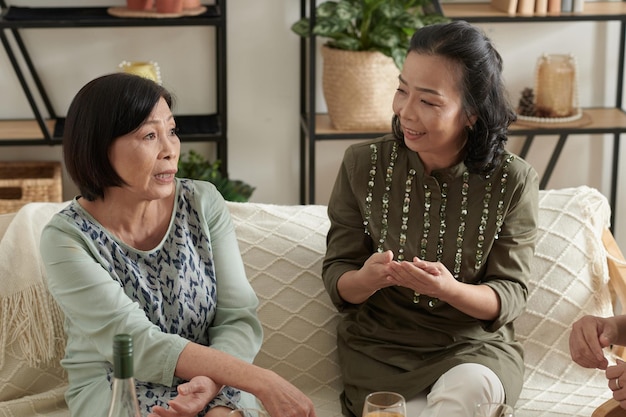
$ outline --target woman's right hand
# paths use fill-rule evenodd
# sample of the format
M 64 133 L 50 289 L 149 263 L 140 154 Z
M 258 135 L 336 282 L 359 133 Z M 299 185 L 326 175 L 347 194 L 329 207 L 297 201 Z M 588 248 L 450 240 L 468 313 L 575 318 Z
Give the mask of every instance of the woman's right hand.
M 608 361 L 604 355 L 603 348 L 607 347 L 614 343 L 618 336 L 618 332 L 617 325 L 614 320 L 595 316 L 587 315 L 576 321 L 573 325 L 569 340 L 570 355 L 576 363 L 586 368 L 594 368 L 606 370 L 608 365 Z
M 352 304 L 359 304 L 365 301 L 379 289 L 393 285 L 392 281 L 389 281 L 390 271 L 389 265 L 393 262 L 393 252 L 389 250 L 381 253 L 376 252 L 370 256 L 359 270 L 354 270 L 344 273 L 339 279 L 337 283 L 337 288 L 341 297 L 346 301 Z

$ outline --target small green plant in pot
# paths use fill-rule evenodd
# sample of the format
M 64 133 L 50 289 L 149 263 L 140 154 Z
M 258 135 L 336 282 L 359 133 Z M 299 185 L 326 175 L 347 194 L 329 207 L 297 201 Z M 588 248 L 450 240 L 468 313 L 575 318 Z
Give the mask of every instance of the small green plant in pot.
M 220 170 L 221 161 L 210 162 L 200 154 L 194 150 L 190 150 L 188 154 L 183 154 L 179 160 L 178 167 L 177 177 L 208 181 L 215 185 L 226 201 L 241 202 L 247 202 L 256 188 L 240 180 L 232 180 L 224 176 Z
M 392 58 L 397 67 L 401 68 L 409 46 L 410 38 L 417 29 L 426 25 L 449 20 L 434 10 L 432 0 L 340 0 L 324 2 L 318 5 L 315 12 L 315 25 L 311 29 L 310 18 L 304 17 L 292 25 L 291 30 L 300 36 L 307 37 L 313 34 L 317 36 L 328 38 L 327 45 L 332 48 L 351 51 L 377 51 Z

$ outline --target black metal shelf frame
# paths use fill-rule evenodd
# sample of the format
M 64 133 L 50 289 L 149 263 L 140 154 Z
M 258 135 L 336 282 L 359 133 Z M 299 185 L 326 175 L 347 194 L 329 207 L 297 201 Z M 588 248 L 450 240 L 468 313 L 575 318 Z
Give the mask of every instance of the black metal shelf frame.
M 226 17 L 226 0 L 216 0 L 214 4 L 206 5 L 207 11 L 200 15 L 175 18 L 119 18 L 108 14 L 106 7 L 69 7 L 47 8 L 9 7 L 4 0 L 0 0 L 0 40 L 32 111 L 43 138 L 23 139 L 0 139 L 0 146 L 27 146 L 60 145 L 64 119 L 57 116 L 35 66 L 20 34 L 20 29 L 63 28 L 79 28 L 102 27 L 108 28 L 123 27 L 207 26 L 215 27 L 216 59 L 216 114 L 196 115 L 176 115 L 180 139 L 184 142 L 215 142 L 217 151 L 217 157 L 221 162 L 220 168 L 226 176 L 228 172 L 227 117 Z M 34 96 L 35 91 L 38 95 L 49 118 L 55 121 L 55 128 L 50 130 Z M 25 71 L 30 75 L 35 90 L 34 92 L 26 78 Z M 18 62 L 18 52 L 23 61 L 25 69 Z M 11 45 L 8 34 L 11 35 L 16 48 Z
M 315 34 L 300 40 L 300 204 L 315 204 L 315 180 L 316 142 L 324 140 L 368 139 L 381 136 L 381 132 L 371 132 L 357 133 L 353 132 L 321 133 L 316 132 L 316 62 L 317 42 Z M 509 132 L 509 136 L 525 136 L 525 140 L 519 156 L 526 157 L 536 136 L 558 135 L 558 140 L 541 179 L 540 188 L 544 189 L 549 181 L 562 150 L 569 136 L 585 134 L 613 134 L 613 146 L 609 203 L 611 207 L 611 230 L 614 231 L 619 163 L 620 141 L 621 134 L 626 133 L 626 125 L 596 128 L 560 128 L 556 126 L 536 128 L 518 128 Z M 506 15 L 484 16 L 455 16 L 449 18 L 476 23 L 503 23 L 548 22 L 604 21 L 619 21 L 622 35 L 619 42 L 619 51 L 616 92 L 615 108 L 623 111 L 623 100 L 626 36 L 626 15 L 622 14 L 599 13 L 594 15 L 586 14 L 571 14 L 540 16 L 510 16 Z M 315 17 L 316 0 L 300 0 L 301 17 L 309 17 L 313 26 Z

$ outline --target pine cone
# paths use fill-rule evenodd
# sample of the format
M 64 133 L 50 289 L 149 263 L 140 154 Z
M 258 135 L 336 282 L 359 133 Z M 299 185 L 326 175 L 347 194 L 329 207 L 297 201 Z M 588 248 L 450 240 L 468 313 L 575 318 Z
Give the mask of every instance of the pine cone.
M 518 107 L 518 114 L 524 116 L 535 116 L 535 107 L 534 92 L 532 88 L 527 87 L 522 90 L 521 96 Z

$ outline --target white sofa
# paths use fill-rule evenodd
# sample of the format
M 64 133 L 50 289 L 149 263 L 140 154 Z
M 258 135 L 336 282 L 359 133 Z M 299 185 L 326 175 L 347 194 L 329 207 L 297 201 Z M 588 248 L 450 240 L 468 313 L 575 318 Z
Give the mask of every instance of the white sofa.
M 533 268 L 527 311 L 517 320 L 518 337 L 524 344 L 526 355 L 525 387 L 516 408 L 516 417 L 591 416 L 592 411 L 611 396 L 602 371 L 582 369 L 570 361 L 567 343 L 571 323 L 584 314 L 610 315 L 614 309 L 609 284 L 609 267 L 602 237 L 608 237 L 609 208 L 606 199 L 596 190 L 585 187 L 540 192 L 540 230 Z M 259 313 L 265 332 L 265 342 L 256 360 L 259 365 L 272 369 L 293 382 L 313 399 L 319 417 L 340 416 L 338 397 L 341 390 L 341 380 L 335 349 L 335 328 L 339 316 L 330 302 L 321 282 L 320 274 L 328 221 L 324 205 L 287 206 L 252 203 L 229 203 L 248 276 L 261 301 Z M 6 275 L 22 265 L 38 265 L 38 254 L 6 253 L 17 250 L 14 240 L 31 239 L 36 243 L 40 229 L 50 215 L 63 205 L 55 203 L 32 203 L 16 214 L 0 215 L 0 331 L 0 417 L 53 416 L 69 416 L 62 397 L 66 381 L 57 361 L 48 354 L 26 356 L 21 342 L 37 336 L 27 323 L 36 324 L 38 317 L 29 317 L 24 328 L 10 332 L 3 323 L 15 312 L 10 300 L 11 284 L 6 288 Z M 62 344 L 62 331 L 53 328 L 53 334 L 43 341 L 48 344 Z M 609 256 L 611 268 L 622 268 L 619 254 Z M 45 283 L 45 278 L 37 276 L 38 281 Z M 31 219 L 25 228 L 24 218 Z M 9 278 L 17 282 L 21 277 Z

